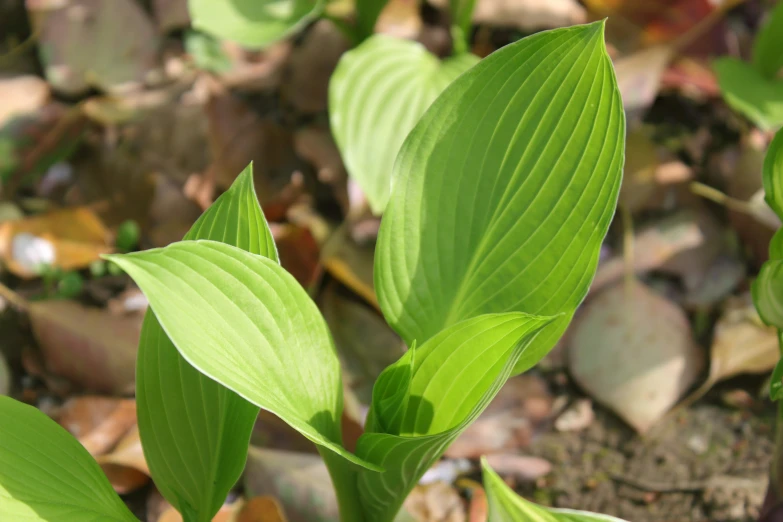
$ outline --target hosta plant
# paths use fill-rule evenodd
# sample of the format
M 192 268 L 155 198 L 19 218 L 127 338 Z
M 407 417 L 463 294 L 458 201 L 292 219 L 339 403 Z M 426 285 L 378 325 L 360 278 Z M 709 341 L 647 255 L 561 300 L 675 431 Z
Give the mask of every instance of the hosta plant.
M 779 2 L 771 12 L 768 20 L 756 36 L 752 51 L 752 61 L 748 62 L 732 57 L 723 57 L 716 60 L 713 66 L 717 74 L 721 93 L 728 104 L 763 129 L 775 129 L 783 125 L 783 77 L 781 73 L 783 66 L 783 2 Z
M 769 251 L 769 260 L 764 263 L 758 276 L 751 286 L 754 303 L 761 319 L 767 324 L 777 328 L 780 342 L 781 354 L 783 354 L 783 227 L 776 232 L 771 241 Z M 773 502 L 778 503 L 783 502 L 783 423 L 783 384 L 783 358 L 774 369 L 770 383 L 770 395 L 773 401 L 778 401 L 778 409 L 776 445 L 771 472 L 768 497 Z M 770 144 L 763 166 L 763 183 L 766 202 L 779 217 L 783 220 L 783 130 L 780 130 Z
M 596 268 L 600 248 L 616 207 L 624 156 L 624 114 L 611 62 L 603 44 L 603 22 L 535 34 L 497 51 L 459 76 L 439 95 L 407 136 L 394 163 L 390 198 L 383 217 L 376 250 L 375 288 L 384 317 L 411 348 L 376 379 L 364 432 L 352 453 L 343 446 L 340 422 L 343 404 L 340 365 L 325 321 L 305 290 L 278 263 L 274 242 L 255 197 L 249 169 L 198 221 L 183 240 L 165 248 L 109 257 L 134 279 L 150 301 L 140 340 L 137 375 L 139 427 L 145 455 L 156 486 L 189 522 L 210 521 L 243 469 L 253 422 L 260 408 L 273 412 L 317 446 L 331 475 L 344 522 L 386 522 L 394 519 L 408 493 L 445 450 L 480 414 L 511 375 L 529 369 L 552 347 L 586 294 Z M 57 425 L 30 407 L 5 398 L 0 403 L 0 520 L 70 520 L 132 520 L 88 454 Z M 525 519 L 496 509 L 493 520 Z

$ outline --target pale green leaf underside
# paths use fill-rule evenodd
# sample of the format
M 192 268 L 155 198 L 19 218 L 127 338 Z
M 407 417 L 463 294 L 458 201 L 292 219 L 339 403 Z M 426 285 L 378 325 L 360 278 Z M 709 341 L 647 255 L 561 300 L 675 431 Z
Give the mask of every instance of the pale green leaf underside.
M 339 362 L 326 325 L 316 306 L 296 280 L 275 262 L 228 245 L 211 241 L 183 241 L 164 248 L 110 258 L 121 266 L 143 290 L 163 328 L 183 356 L 200 371 L 256 405 L 275 414 L 312 441 L 341 455 L 354 463 L 376 469 L 342 448 L 341 443 L 340 416 L 342 412 L 342 389 Z
M 773 10 L 768 20 L 759 32 L 754 42 L 753 55 L 753 64 L 760 73 L 770 79 L 775 78 L 778 73 L 783 66 L 783 2 L 778 2 L 778 4 Z
M 148 310 L 141 331 L 136 375 L 139 430 L 146 459 L 157 487 L 175 508 L 195 520 L 211 521 L 244 469 L 250 435 L 258 413 L 258 407 L 193 368 L 180 354 L 166 335 L 152 311 Z M 276 261 L 277 254 L 272 236 L 256 198 L 251 164 L 240 174 L 230 189 L 219 198 L 194 224 L 185 239 L 209 239 L 229 244 Z
M 725 101 L 734 109 L 744 115 L 754 123 L 764 129 L 773 129 L 783 124 L 783 80 L 765 78 L 752 64 L 733 58 L 719 58 L 713 63 L 713 67 L 717 74 L 720 90 Z
M 392 196 L 381 224 L 375 264 L 375 286 L 385 318 L 407 342 L 424 342 L 445 327 L 481 314 L 514 311 L 543 315 L 565 314 L 545 329 L 520 360 L 514 371 L 523 371 L 537 362 L 555 343 L 588 290 L 597 265 L 600 246 L 615 210 L 624 158 L 624 113 L 611 62 L 603 44 L 602 23 L 541 32 L 497 51 L 454 81 L 432 105 L 405 141 L 394 168 Z
M 380 474 L 360 470 L 357 482 L 366 520 L 382 522 L 391 520 L 407 495 L 428 468 L 440 457 L 451 442 L 470 425 L 487 406 L 508 378 L 515 364 L 540 329 L 553 320 L 519 313 L 481 315 L 445 329 L 420 347 L 406 353 L 398 364 L 391 367 L 379 377 L 373 396 L 373 408 L 385 401 L 398 402 L 398 407 L 385 406 L 381 412 L 371 410 L 366 433 L 358 440 L 357 455 L 382 466 L 386 470 Z M 408 389 L 406 394 L 397 394 L 396 383 Z M 384 426 L 395 428 L 384 433 L 373 432 Z
M 441 61 L 418 43 L 376 34 L 356 48 L 343 55 L 330 81 L 329 90 L 330 123 L 333 134 L 349 173 L 363 189 L 374 213 L 381 214 L 388 200 L 391 188 L 391 178 L 394 161 L 405 138 L 424 112 L 438 95 L 457 77 L 479 61 L 477 56 L 465 54 Z
M 768 148 L 763 166 L 763 185 L 765 192 L 765 199 L 767 203 L 780 218 L 783 219 L 783 129 L 776 134 Z
M 489 507 L 488 522 L 625 522 L 620 519 L 605 515 L 575 510 L 546 508 L 528 501 L 520 497 L 510 488 L 504 482 L 488 465 L 482 458 L 483 479 Z
M 223 39 L 238 43 L 247 48 L 261 48 L 269 45 L 293 32 L 318 15 L 324 3 L 320 0 L 188 0 L 188 7 L 193 26 L 198 29 Z
M 137 521 L 114 491 L 100 467 L 83 446 L 64 429 L 37 409 L 4 396 L 0 396 L 0 520 L 19 522 L 55 521 L 60 522 L 122 522 Z

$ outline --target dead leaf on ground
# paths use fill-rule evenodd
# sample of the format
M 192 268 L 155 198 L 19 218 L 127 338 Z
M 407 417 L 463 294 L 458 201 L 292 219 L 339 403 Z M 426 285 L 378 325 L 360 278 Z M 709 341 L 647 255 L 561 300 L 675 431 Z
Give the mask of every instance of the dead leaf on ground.
M 615 60 L 614 65 L 618 86 L 622 95 L 623 105 L 627 111 L 643 111 L 650 107 L 657 96 L 660 88 L 663 74 L 674 55 L 673 47 L 662 45 L 641 50 Z
M 285 72 L 281 92 L 285 101 L 302 113 L 317 113 L 327 109 L 329 80 L 342 54 L 350 48 L 350 43 L 331 21 L 319 20 L 306 32 L 300 44 L 293 50 Z
M 88 451 L 92 456 L 99 456 L 111 450 L 136 424 L 136 402 L 132 399 L 125 399 L 97 396 L 83 396 L 69 399 L 59 408 L 55 420 L 73 435 Z
M 380 310 L 374 289 L 373 278 L 374 249 L 368 245 L 359 245 L 349 237 L 350 230 L 348 224 L 342 224 L 334 233 L 324 246 L 322 250 L 322 262 L 327 272 L 349 288 L 377 309 Z
M 277 246 L 280 262 L 285 269 L 295 277 L 303 287 L 309 288 L 317 281 L 321 271 L 319 246 L 309 229 L 292 224 L 270 223 L 270 228 Z
M 580 3 L 575 0 L 548 0 L 544 2 L 537 0 L 478 0 L 473 16 L 473 22 L 492 26 L 509 27 L 515 27 L 524 31 L 531 31 L 576 25 L 587 21 L 587 13 Z M 445 0 L 436 0 L 433 4 L 444 8 L 448 5 Z
M 685 400 L 686 404 L 703 396 L 716 382 L 746 373 L 757 374 L 772 371 L 780 357 L 777 332 L 775 328 L 766 326 L 762 323 L 754 307 L 750 293 L 741 296 L 728 298 L 725 308 L 715 327 L 710 353 L 709 373 L 705 382 Z
M 269 450 L 250 446 L 248 460 L 244 475 L 244 483 L 246 494 L 250 496 L 272 496 L 278 499 L 283 507 L 290 522 L 309 522 L 316 520 L 327 522 L 339 522 L 339 510 L 329 474 L 323 461 L 318 455 Z
M 132 0 L 115 0 L 111 2 L 100 0 L 71 0 L 67 2 L 58 2 L 50 0 L 25 0 L 33 28 L 36 34 L 47 79 L 55 90 L 70 96 L 82 95 L 91 87 L 110 90 L 142 84 L 157 65 L 158 39 L 152 22 L 140 5 Z
M 47 372 L 66 379 L 78 387 L 86 390 L 111 394 L 128 394 L 133 392 L 135 385 L 135 363 L 138 341 L 143 314 L 116 316 L 107 310 L 84 306 L 74 301 L 56 300 L 30 303 L 28 311 L 33 333 L 37 341 Z
M 38 277 L 42 265 L 46 265 L 64 270 L 71 270 L 84 268 L 104 254 L 112 252 L 107 244 L 110 234 L 98 216 L 89 207 L 82 207 L 59 210 L 19 220 L 0 222 L 0 256 L 10 271 L 21 277 Z
M 704 352 L 693 342 L 690 324 L 686 315 L 677 305 L 657 294 L 640 282 L 635 281 L 628 285 L 621 281 L 588 301 L 580 311 L 572 324 L 570 336 L 569 368 L 576 382 L 593 397 L 610 408 L 639 432 L 646 432 L 665 414 L 694 383 L 704 365 Z
M 379 313 L 363 303 L 342 294 L 336 284 L 330 284 L 320 296 L 321 310 L 330 328 L 344 369 L 344 381 L 357 395 L 360 401 L 367 405 L 371 403 L 373 385 L 378 376 L 387 366 L 399 359 L 405 353 L 404 344 L 397 334 L 390 328 Z
M 50 90 L 48 84 L 38 76 L 28 75 L 0 78 L 0 128 L 14 117 L 35 112 L 42 108 L 50 98 Z
M 244 503 L 240 500 L 232 504 L 224 504 L 213 518 L 211 522 L 239 522 L 242 520 L 238 518 L 238 511 Z M 158 518 L 149 522 L 183 522 L 183 518 L 174 507 L 170 506 L 162 512 Z M 268 522 L 277 522 L 275 518 L 270 518 Z M 247 522 L 253 521 L 255 519 L 248 519 Z M 264 522 L 264 519 L 258 519 L 262 522 Z
M 310 126 L 297 130 L 294 136 L 294 146 L 298 155 L 313 166 L 316 171 L 318 180 L 323 183 L 332 187 L 334 195 L 341 207 L 344 214 L 348 214 L 350 208 L 347 191 L 347 174 L 340 153 L 328 128 L 324 126 Z
M 138 426 L 134 425 L 111 452 L 100 456 L 96 459 L 116 491 L 121 494 L 127 494 L 147 484 L 150 479 L 150 472 L 144 456 L 139 435 Z
M 260 496 L 253 498 L 246 502 L 236 517 L 236 522 L 287 522 L 283 509 L 279 503 L 274 497 L 268 496 Z
M 552 398 L 543 379 L 534 374 L 524 374 L 509 379 L 489 406 L 474 423 L 447 448 L 445 455 L 451 458 L 477 458 L 485 454 L 524 448 L 528 446 L 537 430 L 541 428 L 545 420 L 549 418 L 552 408 Z
M 172 30 L 188 27 L 190 26 L 190 19 L 187 4 L 187 0 L 153 0 L 152 4 L 155 21 L 161 34 L 164 34 Z
M 443 482 L 436 482 L 428 485 L 417 485 L 411 492 L 404 502 L 404 506 L 417 522 L 466 522 L 466 509 L 461 498 L 454 487 Z
M 420 13 L 421 9 L 420 0 L 390 0 L 383 9 L 376 23 L 375 32 L 389 35 L 397 38 L 406 39 L 415 39 L 419 33 L 423 24 Z
M 488 504 L 484 490 L 480 485 L 476 484 L 476 487 L 471 488 L 471 493 L 469 510 L 468 515 L 468 522 L 487 522 L 489 509 Z
M 595 415 L 591 399 L 578 399 L 561 413 L 555 421 L 554 425 L 555 429 L 561 432 L 580 431 L 585 429 L 595 420 Z

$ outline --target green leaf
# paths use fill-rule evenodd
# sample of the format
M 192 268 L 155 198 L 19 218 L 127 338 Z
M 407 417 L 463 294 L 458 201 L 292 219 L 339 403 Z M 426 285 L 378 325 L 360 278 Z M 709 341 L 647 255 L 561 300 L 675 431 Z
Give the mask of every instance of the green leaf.
M 783 80 L 769 79 L 765 77 L 754 67 L 749 63 L 732 58 L 720 58 L 713 63 L 713 67 L 718 77 L 719 86 L 723 97 L 729 106 L 744 115 L 755 124 L 765 130 L 773 129 L 783 124 Z
M 232 41 L 248 48 L 263 48 L 287 36 L 318 16 L 323 7 L 323 0 L 188 0 L 188 6 L 193 27 L 223 39 Z
M 331 129 L 350 175 L 362 188 L 374 213 L 381 214 L 390 196 L 392 171 L 395 159 L 405 138 L 424 112 L 441 92 L 462 73 L 479 61 L 477 56 L 466 54 L 441 61 L 418 43 L 376 34 L 353 50 L 343 55 L 330 81 L 329 90 L 329 104 Z
M 774 79 L 783 66 L 783 3 L 778 2 L 777 6 L 773 9 L 766 23 L 759 32 L 754 42 L 753 53 L 753 64 L 762 75 L 769 79 Z
M 452 21 L 452 35 L 456 53 L 467 52 L 469 44 L 470 35 L 472 24 L 472 16 L 475 8 L 476 0 L 450 0 L 450 13 Z
M 543 331 L 519 361 L 516 373 L 531 367 L 554 345 L 588 290 L 597 266 L 600 247 L 615 210 L 623 167 L 625 122 L 622 104 L 611 63 L 603 42 L 602 22 L 539 33 L 498 50 L 453 82 L 431 106 L 405 141 L 394 168 L 393 193 L 382 221 L 376 252 L 375 286 L 384 316 L 407 343 L 424 342 L 445 327 L 482 314 L 513 311 L 542 315 L 565 314 Z
M 595 521 L 616 522 L 625 522 L 620 519 L 606 515 L 575 510 L 546 508 L 535 504 L 520 497 L 490 468 L 485 459 L 482 458 L 482 465 L 485 491 L 487 496 L 489 509 L 488 522 L 591 522 Z
M 754 304 L 761 318 L 766 324 L 774 326 L 779 329 L 783 329 L 783 260 L 771 260 L 764 263 L 758 276 L 752 283 L 751 290 Z
M 356 14 L 357 20 L 356 24 L 359 42 L 363 41 L 374 33 L 375 26 L 380 15 L 384 8 L 387 4 L 389 0 L 356 0 Z
M 137 394 L 139 430 L 146 459 L 156 486 L 172 505 L 190 520 L 210 521 L 224 502 L 229 490 L 236 483 L 245 465 L 250 436 L 259 408 L 198 371 L 183 358 L 166 335 L 152 311 L 147 311 L 142 328 L 137 359 Z M 184 239 L 209 239 L 222 242 L 277 261 L 278 257 L 272 236 L 256 198 L 251 164 L 237 178 L 233 185 L 195 223 Z
M 767 203 L 780 218 L 783 219 L 783 129 L 776 134 L 770 144 L 766 154 L 763 166 L 763 185 L 765 193 L 765 199 Z
M 114 491 L 101 468 L 83 446 L 64 429 L 37 409 L 4 396 L 0 396 L 0 520 L 32 522 L 39 521 L 76 522 L 101 521 L 137 521 Z
M 150 305 L 163 328 L 185 359 L 200 371 L 256 405 L 275 414 L 316 444 L 341 455 L 353 463 L 373 469 L 379 469 L 345 450 L 341 444 L 342 387 L 339 362 L 327 327 L 316 306 L 295 279 L 276 262 L 229 245 L 212 241 L 184 241 L 167 247 L 133 254 L 107 256 L 131 276 L 149 299 Z
M 357 455 L 384 467 L 385 472 L 375 473 L 359 470 L 357 480 L 359 497 L 362 502 L 365 520 L 384 522 L 392 520 L 407 495 L 421 477 L 440 457 L 451 442 L 479 416 L 506 381 L 516 362 L 540 329 L 553 319 L 519 313 L 485 315 L 467 320 L 444 330 L 415 350 L 410 350 L 395 364 L 389 367 L 379 378 L 373 391 L 373 403 L 366 430 L 357 443 Z

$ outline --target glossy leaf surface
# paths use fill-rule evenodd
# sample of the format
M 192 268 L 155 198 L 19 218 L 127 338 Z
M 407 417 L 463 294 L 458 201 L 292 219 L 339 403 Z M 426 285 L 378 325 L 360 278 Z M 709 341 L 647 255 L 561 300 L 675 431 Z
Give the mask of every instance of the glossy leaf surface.
M 389 199 L 394 161 L 405 138 L 424 112 L 441 92 L 457 77 L 479 61 L 477 56 L 465 54 L 442 61 L 418 43 L 377 34 L 342 57 L 330 81 L 329 92 L 330 122 L 333 134 L 344 159 L 348 171 L 365 192 L 373 212 L 380 215 Z
M 139 430 L 146 459 L 157 487 L 175 508 L 196 520 L 211 521 L 244 468 L 250 435 L 258 413 L 258 407 L 195 369 L 182 357 L 169 339 L 152 311 L 148 310 L 142 327 L 137 362 L 137 393 Z M 277 254 L 272 236 L 256 198 L 251 164 L 240 174 L 230 189 L 219 198 L 195 223 L 184 239 L 209 239 L 222 242 L 277 261 Z
M 522 356 L 515 371 L 523 371 L 537 362 L 555 343 L 586 293 L 596 270 L 600 246 L 615 211 L 624 157 L 624 112 L 614 73 L 603 42 L 602 22 L 539 33 L 496 51 L 453 82 L 428 110 L 405 141 L 394 168 L 393 193 L 382 222 L 375 260 L 375 286 L 384 316 L 409 345 L 416 339 L 421 344 L 444 328 L 480 314 L 516 311 L 542 315 L 565 314 L 544 330 Z

